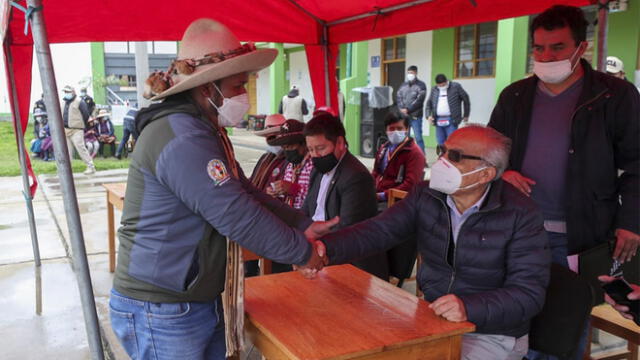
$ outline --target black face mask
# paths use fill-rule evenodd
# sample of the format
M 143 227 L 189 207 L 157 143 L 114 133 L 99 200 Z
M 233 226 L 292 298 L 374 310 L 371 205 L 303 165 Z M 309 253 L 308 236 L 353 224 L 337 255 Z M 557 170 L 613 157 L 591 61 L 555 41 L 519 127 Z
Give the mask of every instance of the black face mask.
M 338 163 L 338 159 L 336 157 L 333 152 L 329 154 L 321 157 L 313 157 L 312 160 L 315 169 L 317 169 L 320 173 L 325 174 L 332 170 Z
M 297 151 L 299 150 L 286 150 L 284 151 L 286 160 L 291 163 L 295 165 L 299 164 L 304 159 L 304 155 L 302 155 Z

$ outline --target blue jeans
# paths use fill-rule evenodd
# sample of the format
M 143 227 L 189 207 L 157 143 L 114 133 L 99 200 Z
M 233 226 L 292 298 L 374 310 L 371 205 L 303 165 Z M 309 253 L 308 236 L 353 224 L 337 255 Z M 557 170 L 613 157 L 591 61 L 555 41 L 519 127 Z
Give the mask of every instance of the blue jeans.
M 547 234 L 549 241 L 552 258 L 552 262 L 563 266 L 567 268 L 569 267 L 567 259 L 568 253 L 568 240 L 566 234 L 551 232 L 547 232 Z M 588 338 L 588 334 L 589 324 L 587 323 L 579 340 L 579 342 L 575 352 L 571 360 L 581 360 L 586 349 L 587 341 L 591 341 Z M 527 354 L 527 359 L 532 360 L 559 360 L 558 357 L 533 350 L 529 350 Z
M 129 121 L 125 120 L 123 124 L 123 136 L 119 145 L 116 151 L 115 156 L 117 156 L 122 155 L 124 147 L 126 146 L 126 144 L 131 136 L 133 136 L 134 140 L 137 140 L 138 136 L 137 132 L 135 128 L 135 124 L 131 121 Z
M 124 296 L 112 288 L 110 300 L 110 317 L 112 329 L 129 356 L 133 359 L 151 359 L 155 360 L 168 359 L 201 359 L 224 360 L 226 351 L 224 328 L 224 318 L 221 297 L 210 303 L 187 302 L 177 303 L 156 303 L 132 299 Z
M 458 127 L 458 125 L 456 125 L 452 122 L 447 126 L 436 126 L 436 137 L 438 145 L 443 145 L 446 140 Z
M 416 142 L 418 146 L 422 151 L 424 154 L 425 150 L 425 147 L 422 132 L 422 118 L 415 118 L 411 117 L 410 124 L 411 128 L 413 131 L 413 135 Z

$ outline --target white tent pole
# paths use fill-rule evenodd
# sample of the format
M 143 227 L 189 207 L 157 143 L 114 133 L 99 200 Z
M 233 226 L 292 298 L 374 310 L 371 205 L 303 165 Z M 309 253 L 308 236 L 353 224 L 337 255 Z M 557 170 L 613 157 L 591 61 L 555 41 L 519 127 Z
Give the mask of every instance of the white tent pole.
M 60 104 L 57 100 L 57 89 L 49 44 L 46 31 L 42 8 L 42 0 L 28 0 L 29 7 L 39 9 L 32 14 L 31 25 L 34 44 L 44 93 L 44 97 L 48 115 L 60 183 L 72 250 L 72 258 L 73 268 L 77 278 L 88 341 L 92 359 L 103 360 L 104 356 L 100 334 L 98 320 L 83 235 L 71 165 L 66 141 L 61 113 Z
M 135 42 L 135 64 L 137 91 L 137 104 L 136 108 L 140 109 L 144 107 L 149 106 L 151 102 L 143 97 L 144 89 L 144 84 L 146 80 L 149 75 L 149 57 L 148 53 L 147 42 L 137 41 L 139 42 Z

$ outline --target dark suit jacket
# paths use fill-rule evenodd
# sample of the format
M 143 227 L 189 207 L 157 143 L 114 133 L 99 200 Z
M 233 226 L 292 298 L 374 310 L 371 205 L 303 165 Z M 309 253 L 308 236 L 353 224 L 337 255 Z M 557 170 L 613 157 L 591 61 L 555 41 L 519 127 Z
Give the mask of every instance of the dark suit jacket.
M 328 189 L 325 205 L 325 218 L 328 220 L 336 216 L 340 216 L 340 221 L 335 230 L 354 224 L 377 215 L 377 202 L 374 181 L 367 168 L 354 156 L 348 151 L 338 165 Z M 352 262 L 358 267 L 385 280 L 388 280 L 388 267 L 385 252 Z M 315 213 L 320 185 L 323 174 L 313 170 L 311 177 L 309 190 L 302 210 L 308 217 L 312 217 Z

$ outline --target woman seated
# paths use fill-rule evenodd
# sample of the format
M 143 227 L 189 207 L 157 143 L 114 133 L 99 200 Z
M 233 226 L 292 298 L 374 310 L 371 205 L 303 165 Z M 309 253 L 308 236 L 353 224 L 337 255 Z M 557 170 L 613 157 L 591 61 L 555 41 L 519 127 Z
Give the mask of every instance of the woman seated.
M 97 132 L 97 127 L 96 120 L 92 118 L 88 122 L 88 126 L 85 130 L 84 137 L 85 144 L 88 151 L 93 159 L 97 155 L 100 148 L 100 143 L 98 139 Z
M 110 113 L 106 110 L 103 109 L 99 111 L 97 118 L 98 120 L 97 129 L 97 133 L 99 144 L 99 153 L 102 157 L 107 158 L 104 154 L 104 146 L 109 145 L 111 149 L 111 156 L 115 156 L 116 137 L 114 133 L 114 128 L 112 123 L 110 119 Z

